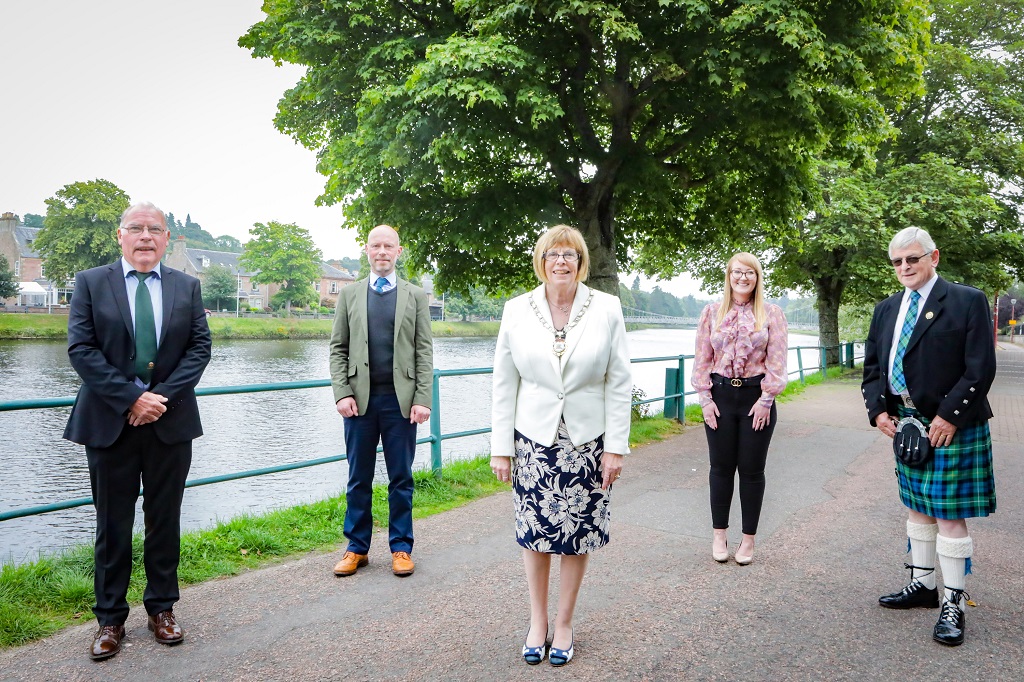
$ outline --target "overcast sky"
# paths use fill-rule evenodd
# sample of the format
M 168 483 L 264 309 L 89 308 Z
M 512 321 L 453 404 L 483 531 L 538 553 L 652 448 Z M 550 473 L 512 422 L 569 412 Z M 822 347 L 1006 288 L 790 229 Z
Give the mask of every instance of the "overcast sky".
M 183 222 L 187 214 L 215 236 L 228 234 L 245 241 L 254 222 L 293 222 L 309 230 L 326 259 L 359 254 L 354 231 L 343 228 L 342 208 L 314 206 L 325 179 L 315 171 L 316 156 L 276 130 L 273 124 L 277 101 L 302 76 L 300 67 L 255 59 L 237 44 L 238 37 L 263 17 L 260 0 L 95 0 L 86 3 L 63 0 L 5 0 L 0 3 L 0 25 L 4 31 L 0 91 L 2 95 L 2 164 L 0 168 L 0 212 L 46 214 L 44 201 L 66 184 L 103 178 L 127 192 L 132 201 L 151 201 Z M 699 294 L 698 287 L 686 277 L 659 285 L 677 295 Z M 644 281 L 647 290 L 656 283 Z

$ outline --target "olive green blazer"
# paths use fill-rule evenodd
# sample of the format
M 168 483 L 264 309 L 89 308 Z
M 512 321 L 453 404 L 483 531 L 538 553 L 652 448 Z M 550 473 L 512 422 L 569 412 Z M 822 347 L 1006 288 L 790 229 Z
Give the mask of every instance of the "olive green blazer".
M 393 374 L 396 393 L 403 416 L 409 417 L 412 404 L 432 407 L 432 384 L 433 370 L 432 337 L 427 296 L 423 289 L 400 279 L 397 283 Z M 369 358 L 367 312 L 368 279 L 361 279 L 340 290 L 330 344 L 330 370 L 335 402 L 350 396 L 355 398 L 359 415 L 365 414 L 370 392 Z

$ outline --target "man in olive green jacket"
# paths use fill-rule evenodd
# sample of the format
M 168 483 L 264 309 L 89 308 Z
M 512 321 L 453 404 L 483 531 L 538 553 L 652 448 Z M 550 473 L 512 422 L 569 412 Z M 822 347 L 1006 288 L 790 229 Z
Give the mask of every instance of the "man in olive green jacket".
M 412 515 L 413 480 L 412 475 L 417 426 L 429 419 L 432 399 L 432 340 L 427 296 L 421 288 L 397 278 L 394 265 L 402 251 L 397 232 L 385 224 L 372 229 L 365 245 L 372 275 L 341 290 L 330 345 L 330 368 L 337 411 L 343 418 L 349 474 L 344 532 L 350 543 L 343 557 L 333 569 L 337 576 L 350 576 L 367 563 L 372 531 L 371 498 L 378 442 L 382 444 L 389 481 L 389 541 L 394 575 L 410 576 L 415 568 L 410 556 L 413 544 Z

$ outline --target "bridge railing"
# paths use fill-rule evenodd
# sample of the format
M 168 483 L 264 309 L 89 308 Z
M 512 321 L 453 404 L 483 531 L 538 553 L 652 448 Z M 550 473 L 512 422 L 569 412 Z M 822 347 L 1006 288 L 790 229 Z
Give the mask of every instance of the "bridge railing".
M 489 374 L 493 371 L 490 367 L 444 370 L 434 369 L 432 383 L 433 405 L 429 422 L 430 435 L 417 440 L 417 444 L 430 444 L 431 468 L 436 475 L 440 475 L 443 465 L 441 444 L 446 440 L 485 434 L 491 431 L 490 427 L 447 433 L 442 432 L 442 420 L 440 380 L 447 377 Z M 680 355 L 632 359 L 633 363 L 668 362 L 676 365 L 666 369 L 665 395 L 634 401 L 633 406 L 665 401 L 663 414 L 667 417 L 685 421 L 684 404 L 687 396 L 696 395 L 694 390 L 685 390 L 683 384 L 685 373 L 685 362 L 694 360 L 692 355 Z M 184 487 L 188 488 L 301 469 L 346 460 L 345 453 L 319 458 L 189 480 Z M 197 397 L 330 387 L 331 381 L 326 379 L 288 382 L 197 388 Z M 8 510 L 0 512 L 0 522 L 93 504 L 92 497 L 82 497 L 62 501 Z M 790 377 L 797 373 L 802 383 L 808 373 L 819 371 L 823 374 L 827 371 L 826 358 L 828 348 L 817 346 L 788 348 L 797 351 L 798 369 L 790 372 Z M 75 397 L 61 397 L 0 402 L 0 412 L 59 408 L 73 405 Z M 855 345 L 850 343 L 839 346 L 841 363 L 846 366 L 853 367 Z M 815 364 L 804 366 L 803 355 L 806 350 L 816 356 Z

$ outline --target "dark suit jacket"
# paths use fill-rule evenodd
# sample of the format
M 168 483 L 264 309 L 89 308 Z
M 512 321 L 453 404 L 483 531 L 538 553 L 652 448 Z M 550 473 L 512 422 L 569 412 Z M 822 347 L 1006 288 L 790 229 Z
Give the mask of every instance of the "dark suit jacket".
M 144 391 L 134 383 L 134 329 L 122 266 L 119 260 L 112 264 L 77 273 L 68 324 L 68 352 L 71 363 L 83 381 L 64 433 L 64 438 L 89 447 L 106 449 L 114 443 L 127 423 L 129 409 Z M 167 410 L 152 426 L 160 441 L 169 444 L 184 442 L 203 435 L 194 389 L 210 359 L 211 338 L 206 319 L 199 280 L 161 264 L 162 308 L 162 328 L 150 391 L 168 397 Z
M 993 416 L 987 397 L 996 369 L 992 322 L 986 295 L 976 288 L 948 282 L 939 276 L 920 313 L 904 357 L 903 366 L 910 397 L 919 411 L 930 420 L 938 415 L 958 427 L 985 421 Z M 862 391 L 871 425 L 882 412 L 896 415 L 896 407 L 901 401 L 888 390 L 889 357 L 903 290 L 876 305 L 866 345 Z

